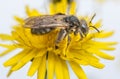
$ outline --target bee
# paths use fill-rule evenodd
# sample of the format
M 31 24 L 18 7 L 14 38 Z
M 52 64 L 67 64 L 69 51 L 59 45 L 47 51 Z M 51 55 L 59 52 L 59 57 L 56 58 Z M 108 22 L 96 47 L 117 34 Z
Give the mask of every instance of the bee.
M 70 37 L 69 35 L 70 33 L 74 33 L 74 35 L 75 35 L 79 34 L 82 40 L 86 35 L 87 35 L 89 31 L 89 27 L 86 21 L 87 20 L 81 19 L 79 20 L 76 16 L 72 15 L 67 15 L 60 13 L 53 15 L 48 15 L 38 16 L 30 17 L 26 19 L 25 18 L 25 22 L 24 27 L 27 28 L 31 28 L 31 33 L 37 35 L 43 35 L 48 33 L 57 28 L 60 29 L 60 30 L 56 39 L 55 43 L 56 45 L 61 41 L 67 36 L 68 36 L 68 41 L 70 41 Z M 91 27 L 95 28 L 99 33 L 99 31 L 96 27 L 92 26 Z

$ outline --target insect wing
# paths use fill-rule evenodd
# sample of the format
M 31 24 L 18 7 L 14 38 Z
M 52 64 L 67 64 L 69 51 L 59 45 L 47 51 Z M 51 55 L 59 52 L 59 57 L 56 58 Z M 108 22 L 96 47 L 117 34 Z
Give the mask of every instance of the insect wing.
M 57 27 L 68 27 L 69 25 L 69 24 L 63 21 L 63 18 L 67 16 L 63 15 L 52 15 L 54 16 L 50 15 L 45 15 L 43 16 L 39 16 L 27 18 L 25 21 L 24 27 L 27 28 L 38 28 L 51 27 L 51 28 L 54 27 L 52 28 Z

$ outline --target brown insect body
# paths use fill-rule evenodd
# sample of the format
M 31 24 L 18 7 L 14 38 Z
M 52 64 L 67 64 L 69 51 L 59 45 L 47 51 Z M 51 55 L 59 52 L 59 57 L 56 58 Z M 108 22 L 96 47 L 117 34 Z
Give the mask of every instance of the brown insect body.
M 70 41 L 70 38 L 69 33 L 73 32 L 75 35 L 79 33 L 79 34 L 81 38 L 81 39 L 88 34 L 89 28 L 89 26 L 88 26 L 86 21 L 84 19 L 80 19 L 80 21 L 76 16 L 72 15 L 67 15 L 59 13 L 55 15 L 48 15 L 38 16 L 27 18 L 25 21 L 24 27 L 27 28 L 31 28 L 31 33 L 33 34 L 40 35 L 48 33 L 57 28 L 61 29 L 60 30 L 60 33 L 59 31 L 58 36 L 56 40 L 56 44 L 57 44 L 67 36 L 68 36 L 68 41 Z M 94 26 L 90 26 L 94 28 L 99 32 L 99 30 L 97 30 Z
M 64 22 L 63 19 L 64 17 L 65 19 L 66 15 L 44 15 L 42 16 L 38 16 L 27 18 L 25 21 L 24 27 L 28 28 L 32 28 L 31 29 L 32 34 L 44 34 L 48 33 L 52 30 L 56 28 L 60 28 L 64 29 L 68 27 L 69 25 L 69 24 Z

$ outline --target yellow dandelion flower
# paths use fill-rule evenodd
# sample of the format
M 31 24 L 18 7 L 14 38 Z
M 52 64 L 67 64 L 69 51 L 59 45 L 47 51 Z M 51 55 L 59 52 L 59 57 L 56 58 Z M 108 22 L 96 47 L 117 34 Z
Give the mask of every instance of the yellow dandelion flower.
M 104 66 L 104 64 L 100 63 L 100 61 L 99 57 L 110 60 L 112 60 L 115 58 L 114 57 L 107 54 L 102 51 L 103 50 L 114 50 L 115 48 L 111 46 L 117 43 L 115 42 L 104 42 L 98 41 L 94 38 L 106 38 L 112 35 L 113 33 L 114 32 L 109 32 L 101 31 L 100 33 L 96 32 L 90 32 L 83 40 L 79 41 L 80 37 L 79 35 L 70 34 L 71 40 L 69 46 L 67 46 L 68 41 L 67 38 L 66 38 L 59 43 L 59 48 L 57 49 L 55 49 L 55 43 L 56 37 L 59 31 L 58 29 L 54 30 L 47 34 L 43 35 L 35 35 L 31 34 L 31 30 L 28 28 L 23 28 L 24 21 L 25 20 L 21 18 L 16 16 L 14 18 L 19 24 L 13 27 L 13 29 L 11 33 L 11 35 L 5 34 L 0 34 L 0 39 L 3 40 L 8 41 L 12 41 L 12 43 L 11 45 L 5 44 L 0 44 L 0 46 L 7 48 L 7 50 L 1 53 L 0 52 L 0 56 L 3 56 L 19 48 L 22 49 L 20 52 L 5 62 L 4 65 L 6 67 L 11 67 L 7 76 L 8 76 L 14 71 L 16 71 L 23 67 L 26 63 L 31 62 L 32 62 L 27 74 L 29 76 L 33 76 L 37 71 L 38 75 L 37 79 L 45 79 L 47 72 L 47 79 L 53 79 L 54 75 L 56 75 L 56 79 L 70 79 L 70 75 L 68 67 L 68 65 L 71 66 L 72 69 L 79 79 L 87 79 L 87 78 L 81 66 L 87 66 L 89 65 L 98 68 L 103 68 Z M 56 10 L 53 4 L 51 2 L 50 7 L 50 14 L 62 13 L 66 13 L 67 3 L 65 0 L 61 0 L 61 2 L 55 5 L 56 6 Z M 39 16 L 43 14 L 39 13 L 36 9 L 29 9 L 29 7 L 26 7 L 26 12 L 29 17 L 34 16 Z M 75 2 L 72 2 L 71 5 L 70 14 L 74 14 L 75 12 L 75 6 L 76 6 Z M 101 26 L 101 20 L 100 20 L 94 24 L 93 23 L 89 23 L 90 26 L 93 25 L 98 28 Z M 88 22 L 89 22 L 90 18 L 86 17 L 83 18 Z M 90 31 L 94 30 L 91 27 Z

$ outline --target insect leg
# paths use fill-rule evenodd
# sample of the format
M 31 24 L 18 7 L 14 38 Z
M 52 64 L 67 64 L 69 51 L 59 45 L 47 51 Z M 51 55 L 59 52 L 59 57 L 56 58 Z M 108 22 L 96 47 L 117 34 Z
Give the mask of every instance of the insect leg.
M 81 41 L 84 37 L 82 31 L 79 29 L 80 39 Z
M 61 29 L 58 35 L 56 40 L 56 44 L 57 44 L 66 37 L 67 33 L 65 29 Z
M 69 34 L 68 35 L 68 41 L 67 46 L 70 44 L 71 38 Z
M 77 28 L 75 32 L 74 31 L 74 35 L 77 35 L 79 32 L 80 36 L 80 40 L 82 40 L 84 37 L 82 32 L 80 28 Z
M 79 28 L 76 28 L 75 32 L 74 30 L 74 35 L 77 35 L 79 31 Z

